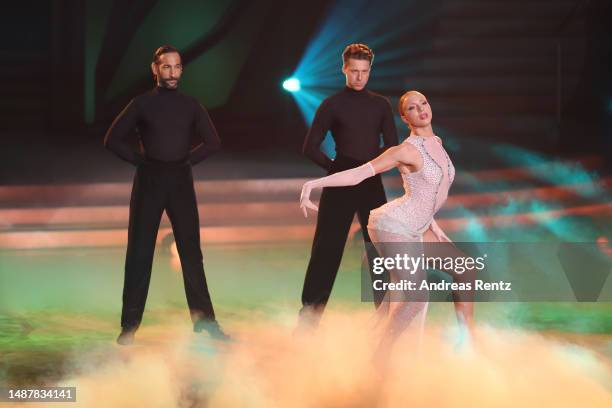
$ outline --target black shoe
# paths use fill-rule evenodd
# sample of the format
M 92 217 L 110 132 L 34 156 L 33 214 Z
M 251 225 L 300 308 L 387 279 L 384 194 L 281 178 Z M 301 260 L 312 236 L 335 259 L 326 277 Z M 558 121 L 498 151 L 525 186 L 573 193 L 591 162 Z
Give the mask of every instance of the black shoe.
M 134 342 L 134 338 L 136 330 L 134 329 L 122 329 L 122 330 L 116 341 L 119 345 L 132 345 Z
M 201 332 L 204 330 L 209 334 L 211 338 L 217 340 L 227 342 L 233 341 L 233 339 L 223 331 L 217 321 L 213 320 L 199 320 L 194 325 L 194 332 Z

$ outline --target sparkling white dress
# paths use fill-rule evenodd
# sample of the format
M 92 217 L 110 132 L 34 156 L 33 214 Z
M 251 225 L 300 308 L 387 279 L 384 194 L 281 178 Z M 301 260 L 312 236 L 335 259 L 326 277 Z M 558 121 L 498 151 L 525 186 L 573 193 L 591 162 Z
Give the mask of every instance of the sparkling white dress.
M 434 220 L 434 216 L 446 201 L 449 189 L 455 177 L 455 169 L 438 136 L 426 137 L 412 135 L 402 143 L 411 143 L 420 153 L 424 163 L 419 171 L 401 174 L 405 194 L 370 212 L 368 227 L 372 241 L 381 256 L 393 258 L 397 255 L 413 253 L 417 256 L 423 252 L 423 234 L 430 228 L 440 242 L 452 242 Z M 422 334 L 428 306 L 428 290 L 388 290 L 376 315 L 389 317 L 386 327 L 386 342 L 381 343 L 383 349 L 387 348 L 389 341 L 399 334 L 414 320 Z M 361 166 L 308 182 L 303 188 L 302 197 L 308 197 L 311 188 L 322 187 L 354 185 L 375 174 L 374 166 L 369 162 Z M 422 268 L 412 272 L 404 269 L 387 268 L 391 282 L 412 281 L 418 284 L 427 278 L 426 271 Z
M 455 168 L 437 136 L 433 137 L 416 136 L 412 135 L 402 143 L 410 143 L 420 152 L 423 159 L 423 165 L 419 171 L 406 173 L 401 173 L 405 194 L 370 212 L 368 228 L 400 235 L 414 242 L 423 242 L 423 234 L 430 226 L 432 231 L 441 242 L 452 242 L 434 220 L 434 216 L 446 201 L 449 189 L 455 177 Z

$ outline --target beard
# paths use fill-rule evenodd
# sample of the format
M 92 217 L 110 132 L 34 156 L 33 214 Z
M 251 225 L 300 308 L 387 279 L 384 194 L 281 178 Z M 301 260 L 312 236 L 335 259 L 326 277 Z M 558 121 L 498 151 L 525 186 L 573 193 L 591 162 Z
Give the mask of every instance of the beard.
M 178 88 L 179 80 L 178 78 L 169 78 L 163 79 L 165 78 L 160 78 L 160 85 L 165 88 L 170 89 L 174 89 Z M 171 81 L 175 81 L 175 83 L 174 84 L 168 83 Z

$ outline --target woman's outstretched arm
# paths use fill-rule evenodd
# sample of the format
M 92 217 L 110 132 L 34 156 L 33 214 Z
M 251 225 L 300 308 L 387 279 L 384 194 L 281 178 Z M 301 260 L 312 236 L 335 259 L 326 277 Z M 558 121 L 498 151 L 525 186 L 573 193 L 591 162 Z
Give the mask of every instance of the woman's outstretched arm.
M 400 145 L 389 148 L 370 162 L 374 168 L 376 174 L 382 173 L 400 165 L 404 165 L 413 167 L 417 167 L 419 164 L 419 160 L 422 160 L 418 151 L 411 143 L 401 143 Z
M 324 177 L 306 182 L 303 186 L 300 201 L 300 206 L 306 218 L 307 216 L 307 207 L 318 212 L 318 207 L 310 201 L 310 194 L 314 188 L 349 186 L 358 184 L 367 178 L 391 169 L 401 164 L 408 165 L 415 165 L 416 163 L 418 152 L 412 145 L 405 143 L 402 145 L 391 147 L 373 160 L 358 167 L 340 172 Z

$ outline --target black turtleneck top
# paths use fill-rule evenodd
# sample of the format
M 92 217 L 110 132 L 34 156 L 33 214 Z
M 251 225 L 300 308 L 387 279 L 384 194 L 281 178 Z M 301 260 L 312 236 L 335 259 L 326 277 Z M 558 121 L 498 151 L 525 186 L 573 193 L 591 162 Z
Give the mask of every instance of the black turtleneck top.
M 172 90 L 161 87 L 157 87 L 152 90 L 134 98 L 118 116 L 111 125 L 105 136 L 104 145 L 122 159 L 134 164 L 139 164 L 147 158 L 160 161 L 171 162 L 187 160 L 192 164 L 197 163 L 219 150 L 221 146 L 220 140 L 216 131 L 205 108 L 193 97 L 185 95 L 176 90 Z M 128 139 L 134 130 L 137 129 L 140 141 L 144 149 L 144 156 L 133 148 Z M 192 138 L 194 134 L 199 143 L 192 149 Z
M 398 144 L 398 137 L 389 100 L 383 96 L 365 89 L 357 91 L 345 86 L 343 90 L 329 97 L 322 102 L 316 113 L 311 127 L 306 137 L 303 147 L 303 153 L 317 164 L 327 170 L 331 170 L 332 160 L 319 149 L 327 132 L 330 131 L 335 142 L 337 155 L 346 157 L 359 161 L 366 162 L 378 156 L 383 150 Z M 380 136 L 382 132 L 383 138 L 383 148 L 380 147 Z

